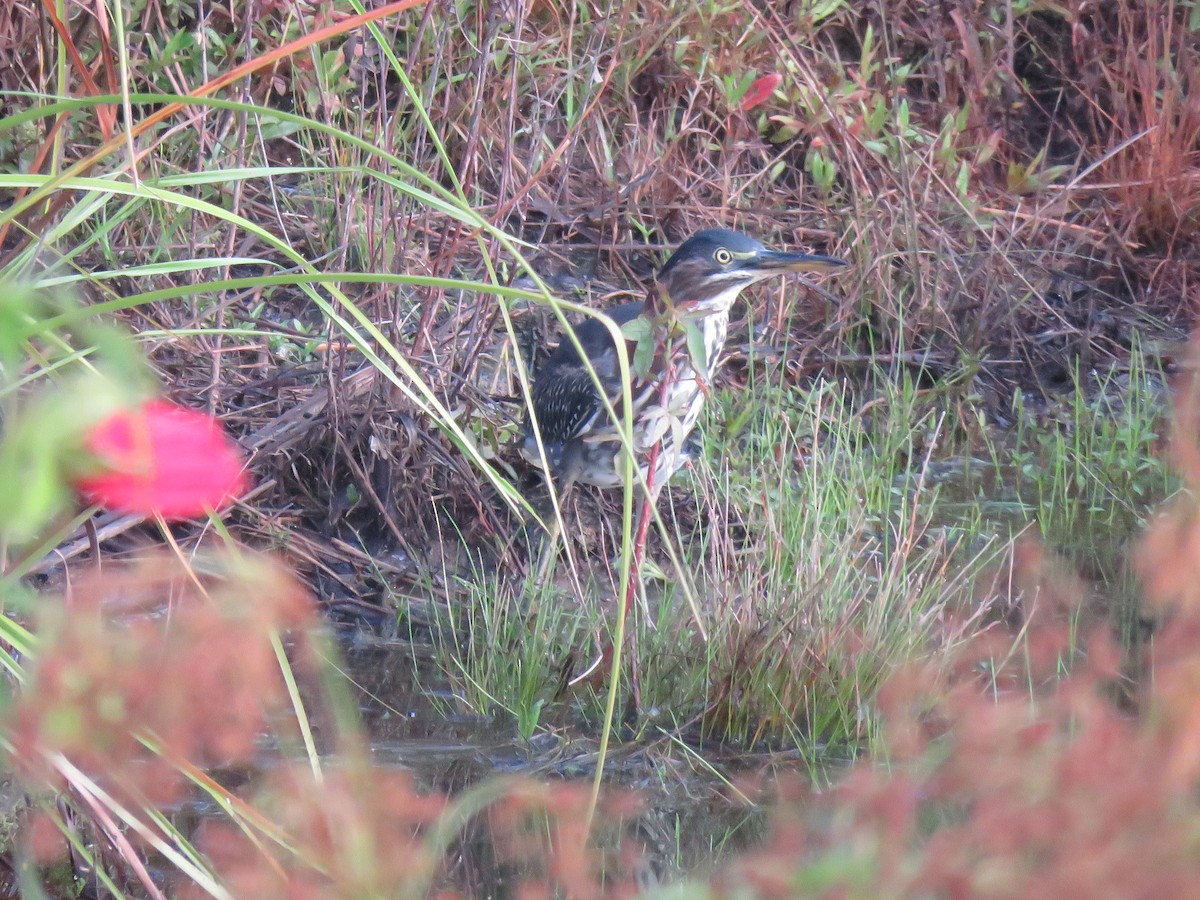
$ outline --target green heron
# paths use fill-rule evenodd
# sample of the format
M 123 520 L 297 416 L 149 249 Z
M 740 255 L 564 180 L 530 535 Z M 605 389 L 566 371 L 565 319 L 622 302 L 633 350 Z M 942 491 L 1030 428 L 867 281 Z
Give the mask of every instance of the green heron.
M 673 328 L 677 337 L 690 329 L 703 337 L 703 350 L 689 341 L 676 341 L 688 347 L 685 352 L 657 353 L 647 373 L 633 373 L 633 448 L 642 476 L 658 488 L 685 462 L 683 446 L 700 413 L 707 390 L 706 380 L 715 370 L 726 339 L 730 309 L 743 288 L 760 280 L 790 272 L 820 272 L 841 268 L 848 263 L 832 257 L 771 250 L 746 235 L 725 228 L 699 231 L 680 246 L 657 276 L 657 290 L 651 290 L 646 300 L 620 305 L 606 312 L 607 318 L 621 328 L 641 315 L 659 332 L 658 339 Z M 597 378 L 614 409 L 621 415 L 621 371 L 611 333 L 601 320 L 591 317 L 573 331 L 595 374 L 595 380 L 573 343 L 566 337 L 538 371 L 532 390 L 532 407 L 550 473 L 562 492 L 575 481 L 607 488 L 623 485 L 622 445 L 619 426 L 608 413 L 597 389 Z M 526 420 L 521 453 L 529 462 L 542 465 L 533 421 Z M 653 478 L 649 480 L 649 450 L 661 439 Z M 634 359 L 635 344 L 629 341 L 629 358 Z

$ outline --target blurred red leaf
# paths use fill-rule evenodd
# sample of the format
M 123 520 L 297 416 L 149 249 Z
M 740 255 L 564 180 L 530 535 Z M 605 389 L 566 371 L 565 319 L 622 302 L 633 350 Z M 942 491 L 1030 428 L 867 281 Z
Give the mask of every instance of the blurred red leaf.
M 246 478 L 240 454 L 216 421 L 207 415 L 160 400 L 152 400 L 135 409 L 117 411 L 88 432 L 84 446 L 98 458 L 102 471 L 76 479 L 75 487 L 90 502 L 112 510 L 160 516 L 169 520 L 187 519 L 224 506 L 246 490 Z
M 782 76 L 776 73 L 770 73 L 760 77 L 753 81 L 741 99 L 741 108 L 748 111 L 760 105 L 770 97 L 782 81 Z

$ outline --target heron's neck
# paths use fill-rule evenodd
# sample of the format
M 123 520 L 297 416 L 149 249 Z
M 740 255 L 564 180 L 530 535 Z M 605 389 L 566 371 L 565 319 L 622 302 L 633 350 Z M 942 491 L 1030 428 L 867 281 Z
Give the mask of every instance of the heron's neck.
M 694 315 L 714 316 L 719 315 L 727 318 L 732 307 L 737 298 L 746 285 L 742 284 L 730 284 L 725 289 L 709 298 L 695 304 L 690 311 Z
M 726 340 L 730 310 L 744 285 L 733 285 L 720 293 L 698 304 L 689 311 L 689 318 L 694 318 L 699 326 L 704 337 L 706 364 L 710 374 L 715 369 Z

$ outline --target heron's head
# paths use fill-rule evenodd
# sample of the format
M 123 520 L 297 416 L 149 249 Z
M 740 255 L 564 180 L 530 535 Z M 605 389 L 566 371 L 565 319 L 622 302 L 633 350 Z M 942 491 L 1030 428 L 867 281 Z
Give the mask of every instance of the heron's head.
M 828 272 L 848 265 L 839 258 L 769 249 L 751 237 L 728 229 L 709 229 L 697 233 L 684 242 L 670 258 L 656 279 L 674 306 L 700 314 L 728 312 L 740 291 L 747 286 L 761 280 L 790 272 Z

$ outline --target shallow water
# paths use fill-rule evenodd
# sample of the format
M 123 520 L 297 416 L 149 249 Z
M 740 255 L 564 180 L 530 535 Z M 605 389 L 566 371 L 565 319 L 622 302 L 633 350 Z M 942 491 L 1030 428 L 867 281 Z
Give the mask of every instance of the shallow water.
M 522 775 L 541 781 L 592 781 L 597 759 L 598 735 L 567 723 L 539 730 L 529 742 L 518 737 L 515 719 L 508 715 L 485 716 L 472 713 L 433 663 L 428 650 L 402 642 L 365 639 L 360 636 L 342 646 L 348 675 L 356 686 L 363 723 L 369 735 L 373 763 L 384 768 L 397 767 L 411 774 L 423 788 L 453 794 L 493 776 Z M 681 750 L 670 735 L 650 729 L 646 738 L 612 744 L 606 768 L 606 783 L 619 790 L 635 790 L 643 802 L 642 812 L 622 825 L 623 836 L 641 849 L 648 883 L 669 881 L 685 872 L 693 873 L 713 863 L 717 854 L 748 846 L 760 836 L 766 821 L 765 808 L 731 786 L 726 777 L 736 779 L 765 770 L 800 769 L 798 761 L 786 754 L 776 756 L 705 752 L 703 765 Z M 482 845 L 474 849 L 485 863 L 491 856 Z M 467 867 L 478 874 L 480 860 Z M 415 659 L 419 682 L 413 677 Z

